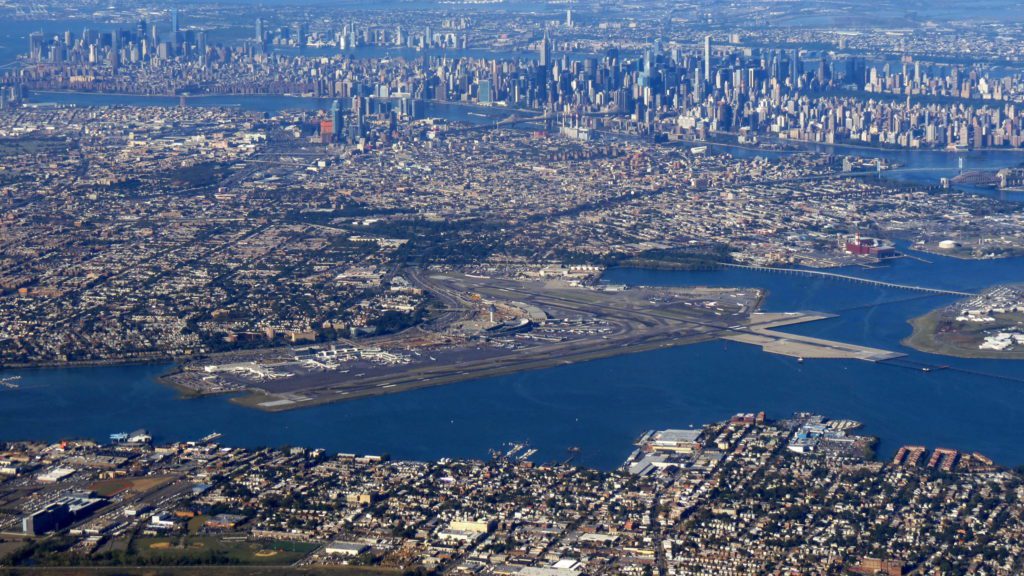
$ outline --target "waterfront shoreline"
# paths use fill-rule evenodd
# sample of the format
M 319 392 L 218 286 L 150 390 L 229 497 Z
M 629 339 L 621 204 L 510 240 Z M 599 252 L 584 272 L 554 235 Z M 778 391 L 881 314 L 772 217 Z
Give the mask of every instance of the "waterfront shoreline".
M 667 342 L 660 341 L 619 348 L 611 348 L 580 353 L 570 359 L 554 358 L 507 366 L 501 366 L 463 374 L 455 374 L 439 377 L 426 382 L 411 382 L 392 384 L 388 388 L 380 387 L 338 395 L 324 396 L 309 400 L 289 404 L 266 406 L 261 404 L 280 397 L 256 392 L 243 392 L 229 401 L 241 406 L 271 413 L 299 410 L 316 406 L 346 402 L 353 400 L 406 393 L 411 391 L 441 387 L 457 383 L 474 381 L 509 375 L 534 372 L 561 366 L 569 366 L 609 358 L 701 343 L 720 339 L 720 337 L 700 334 L 671 340 Z
M 939 309 L 911 319 L 907 321 L 913 328 L 912 334 L 901 341 L 901 344 L 920 352 L 945 356 L 969 359 L 1004 360 L 1008 361 L 1019 360 L 1024 360 L 1024 350 L 1018 350 L 1009 352 L 1003 351 L 978 349 L 976 345 L 972 348 L 967 348 L 939 340 L 937 332 L 937 326 L 943 309 Z

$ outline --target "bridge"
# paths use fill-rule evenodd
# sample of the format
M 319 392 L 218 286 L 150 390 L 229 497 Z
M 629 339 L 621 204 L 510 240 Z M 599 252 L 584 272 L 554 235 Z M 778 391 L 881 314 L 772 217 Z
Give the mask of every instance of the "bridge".
M 808 276 L 821 277 L 843 280 L 869 285 L 907 290 L 939 295 L 951 295 L 964 297 L 977 295 L 973 293 L 915 285 L 902 284 L 825 271 L 804 269 L 722 263 L 723 267 Z
M 448 134 L 466 133 L 490 130 L 526 123 L 541 121 L 546 121 L 548 117 L 546 115 L 522 116 L 514 113 L 502 119 L 484 123 L 474 124 L 448 130 Z

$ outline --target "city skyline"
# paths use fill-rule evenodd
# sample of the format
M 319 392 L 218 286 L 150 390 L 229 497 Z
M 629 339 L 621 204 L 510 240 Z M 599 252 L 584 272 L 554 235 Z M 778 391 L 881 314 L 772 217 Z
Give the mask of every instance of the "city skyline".
M 1024 484 L 1024 267 L 1024 29 L 1015 0 L 911 6 L 892 1 L 568 2 L 172 3 L 43 0 L 0 5 L 0 252 L 0 573 L 227 573 L 569 576 L 723 574 L 1017 574 L 1024 569 L 1020 500 Z

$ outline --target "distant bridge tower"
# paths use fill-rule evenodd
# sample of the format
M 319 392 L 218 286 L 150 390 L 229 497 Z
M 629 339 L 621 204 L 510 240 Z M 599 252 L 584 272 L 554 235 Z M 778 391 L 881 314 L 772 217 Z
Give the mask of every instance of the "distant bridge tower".
M 958 158 L 958 164 L 959 174 L 963 174 L 964 168 L 964 159 L 962 156 Z

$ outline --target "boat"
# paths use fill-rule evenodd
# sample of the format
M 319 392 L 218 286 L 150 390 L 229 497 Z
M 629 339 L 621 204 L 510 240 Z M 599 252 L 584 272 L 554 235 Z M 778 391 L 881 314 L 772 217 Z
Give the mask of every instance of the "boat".
M 802 357 L 798 357 L 797 360 L 798 363 L 802 363 L 804 362 L 804 358 L 801 356 Z

